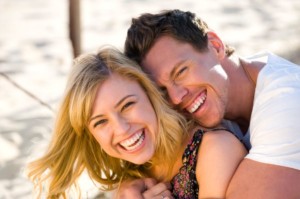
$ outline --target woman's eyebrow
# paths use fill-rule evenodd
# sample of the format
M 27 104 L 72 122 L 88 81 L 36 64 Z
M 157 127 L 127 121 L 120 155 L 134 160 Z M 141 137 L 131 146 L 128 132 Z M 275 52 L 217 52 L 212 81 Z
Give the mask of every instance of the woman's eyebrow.
M 114 108 L 118 108 L 116 107 L 121 106 L 119 105 L 123 103 L 123 101 L 124 101 L 128 98 L 129 98 L 136 95 L 131 94 L 133 95 L 128 95 L 122 98 L 114 107 Z M 96 115 L 90 118 L 89 123 L 93 122 L 91 121 L 93 120 L 100 117 L 103 117 L 103 115 L 101 114 L 97 115 Z
M 121 103 L 126 100 L 126 99 L 134 96 L 136 95 L 130 94 L 132 95 L 128 95 L 122 98 L 114 107 L 115 108 L 116 108 L 121 105 L 119 104 L 123 104 Z

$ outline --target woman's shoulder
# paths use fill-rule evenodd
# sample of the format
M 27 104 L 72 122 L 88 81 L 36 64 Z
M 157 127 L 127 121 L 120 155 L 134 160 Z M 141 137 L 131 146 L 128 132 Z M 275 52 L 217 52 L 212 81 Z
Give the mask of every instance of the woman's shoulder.
M 198 125 L 192 128 L 190 132 L 191 132 L 192 136 L 191 135 L 189 144 L 193 143 L 200 142 L 199 149 L 210 151 L 208 153 L 220 153 L 225 149 L 229 147 L 235 146 L 240 147 L 244 147 L 243 143 L 231 132 L 222 126 L 220 126 L 210 129 L 202 127 Z
M 197 135 L 201 135 L 203 138 L 214 141 L 221 141 L 224 139 L 237 139 L 235 135 L 233 135 L 233 133 L 222 126 L 218 126 L 214 128 L 206 128 L 199 125 L 196 125 L 189 129 L 190 135 L 194 135 L 191 137 L 195 137 Z
M 196 167 L 196 176 L 200 187 L 202 187 L 200 193 L 201 197 L 205 197 L 213 195 L 219 198 L 222 198 L 226 191 L 226 188 L 237 166 L 246 154 L 247 152 L 245 148 L 241 142 L 230 132 L 225 130 L 219 129 L 221 130 L 208 131 L 204 133 L 198 154 L 198 161 Z
M 215 149 L 221 149 L 227 145 L 235 144 L 242 145 L 242 143 L 238 139 L 233 133 L 228 131 L 224 129 L 215 129 L 211 130 L 207 130 L 203 135 L 202 142 L 200 147 L 211 147 L 211 145 L 214 146 Z

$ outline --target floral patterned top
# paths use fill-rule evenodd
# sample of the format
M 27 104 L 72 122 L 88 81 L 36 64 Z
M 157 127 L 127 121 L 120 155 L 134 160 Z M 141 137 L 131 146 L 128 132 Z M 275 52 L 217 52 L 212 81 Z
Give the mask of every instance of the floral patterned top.
M 171 181 L 173 196 L 173 197 L 183 199 L 197 199 L 198 195 L 199 189 L 196 177 L 195 168 L 196 170 L 197 158 L 198 150 L 204 133 L 205 132 L 199 129 L 195 132 L 193 137 L 189 144 L 188 144 L 182 157 L 183 166 L 180 169 L 178 173 Z
M 182 157 L 183 166 L 180 169 L 177 175 L 173 177 L 172 181 L 171 179 L 172 191 L 173 197 L 179 199 L 198 199 L 199 186 L 196 177 L 196 167 L 197 161 L 198 151 L 203 135 L 206 131 L 199 129 L 194 134 L 194 135 L 192 139 L 187 146 L 184 153 Z M 225 129 L 212 129 L 213 131 L 216 130 L 227 130 Z

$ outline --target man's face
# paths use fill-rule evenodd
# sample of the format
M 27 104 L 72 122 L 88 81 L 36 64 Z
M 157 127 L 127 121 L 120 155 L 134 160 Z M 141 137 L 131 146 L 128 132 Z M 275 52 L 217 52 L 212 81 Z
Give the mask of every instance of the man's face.
M 149 72 L 156 82 L 163 90 L 167 91 L 170 100 L 179 110 L 184 112 L 195 118 L 200 124 L 206 127 L 212 127 L 220 123 L 221 120 L 224 116 L 228 95 L 228 82 L 227 75 L 220 64 L 220 57 L 215 47 L 213 42 L 209 42 L 208 47 L 208 51 L 204 52 L 200 52 L 195 49 L 188 43 L 184 43 L 167 36 L 164 36 L 158 39 L 142 61 L 142 65 L 148 73 Z

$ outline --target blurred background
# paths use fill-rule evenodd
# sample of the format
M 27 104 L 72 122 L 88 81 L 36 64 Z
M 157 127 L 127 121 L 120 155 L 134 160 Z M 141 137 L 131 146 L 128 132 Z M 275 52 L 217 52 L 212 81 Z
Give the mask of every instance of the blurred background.
M 24 167 L 31 158 L 41 155 L 47 146 L 49 142 L 56 110 L 66 83 L 66 78 L 71 67 L 73 56 L 73 49 L 69 34 L 69 9 L 70 1 L 77 5 L 77 0 L 53 0 L 49 1 L 39 0 L 0 0 L 0 199 L 32 198 L 32 186 L 23 173 Z M 300 65 L 300 0 L 245 0 L 241 1 L 221 0 L 129 0 L 78 0 L 79 5 L 80 33 L 80 48 L 83 53 L 97 50 L 100 46 L 108 44 L 113 45 L 122 50 L 127 30 L 132 17 L 136 17 L 145 12 L 157 12 L 164 9 L 173 9 L 190 10 L 205 20 L 219 35 L 226 43 L 233 45 L 241 56 L 247 56 L 262 50 L 268 50 L 278 54 Z M 82 186 L 83 198 L 110 198 L 109 194 L 100 194 L 87 177 L 83 176 L 80 181 Z

